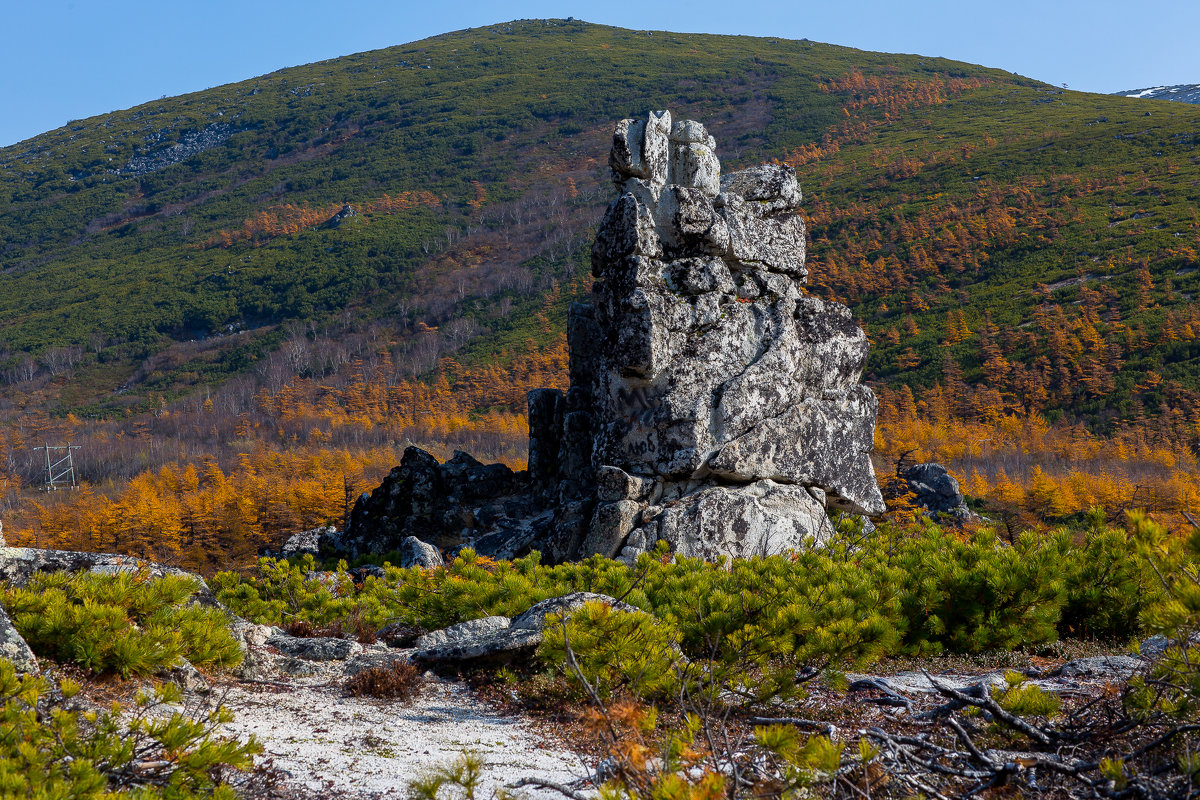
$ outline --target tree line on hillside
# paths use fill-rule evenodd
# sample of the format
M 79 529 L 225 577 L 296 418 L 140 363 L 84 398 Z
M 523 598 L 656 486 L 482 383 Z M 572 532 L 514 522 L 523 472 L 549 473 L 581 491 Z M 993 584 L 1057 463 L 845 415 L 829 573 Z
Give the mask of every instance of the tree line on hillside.
M 376 486 L 410 442 L 425 447 L 443 459 L 462 448 L 484 461 L 498 460 L 523 468 L 528 430 L 523 408 L 526 391 L 543 386 L 565 387 L 567 352 L 561 334 L 549 347 L 527 347 L 475 366 L 444 357 L 433 380 L 397 379 L 381 365 L 354 364 L 342 383 L 295 377 L 277 386 L 260 385 L 246 410 L 234 413 L 213 398 L 164 408 L 156 415 L 122 424 L 42 419 L 40 435 L 32 425 L 22 439 L 10 428 L 0 436 L 0 454 L 12 461 L 40 436 L 58 436 L 82 444 L 90 456 L 124 464 L 126 472 L 88 483 L 82 490 L 38 495 L 36 469 L 26 479 L 12 478 L 5 497 L 10 523 L 4 531 L 12 543 L 129 552 L 205 571 L 248 563 L 257 547 L 278 543 L 290 533 L 324 524 L 343 524 L 357 495 Z M 995 522 L 1012 530 L 1093 515 L 1116 522 L 1130 509 L 1144 509 L 1176 529 L 1200 512 L 1200 469 L 1193 443 L 1178 439 L 1161 418 L 1132 423 L 1108 436 L 1099 436 L 1080 424 L 1050 423 L 1038 411 L 993 413 L 962 401 L 961 395 L 939 384 L 926 391 L 880 387 L 880 415 L 876 433 L 877 473 L 884 484 L 894 483 L 893 472 L 899 459 L 938 460 L 948 465 L 966 491 Z M 918 511 L 903 489 L 891 492 L 891 518 L 910 523 Z

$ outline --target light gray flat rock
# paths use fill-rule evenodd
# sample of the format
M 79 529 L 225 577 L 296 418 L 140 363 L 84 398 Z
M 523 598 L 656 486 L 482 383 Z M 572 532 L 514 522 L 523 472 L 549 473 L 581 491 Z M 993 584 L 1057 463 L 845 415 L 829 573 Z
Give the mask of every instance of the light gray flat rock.
M 353 640 L 330 637 L 297 637 L 284 634 L 275 634 L 266 641 L 267 646 L 273 647 L 282 654 L 310 661 L 342 661 L 363 652 L 363 646 Z
M 19 633 L 4 609 L 0 606 L 0 658 L 5 658 L 12 662 L 18 672 L 31 673 L 39 673 L 39 668 L 37 658 L 27 643 Z
M 1131 656 L 1117 655 L 1113 656 L 1101 656 L 1078 659 L 1068 662 L 1060 669 L 1059 674 L 1065 678 L 1103 679 L 1126 680 L 1138 671 L 1146 666 L 1147 662 L 1143 659 Z
M 542 642 L 544 619 L 551 614 L 572 612 L 592 601 L 604 602 L 621 610 L 642 613 L 639 609 L 605 595 L 585 592 L 578 592 L 541 601 L 511 620 L 507 617 L 495 616 L 460 623 L 418 638 L 412 656 L 414 660 L 428 662 L 454 662 L 484 660 L 508 660 L 530 652 Z

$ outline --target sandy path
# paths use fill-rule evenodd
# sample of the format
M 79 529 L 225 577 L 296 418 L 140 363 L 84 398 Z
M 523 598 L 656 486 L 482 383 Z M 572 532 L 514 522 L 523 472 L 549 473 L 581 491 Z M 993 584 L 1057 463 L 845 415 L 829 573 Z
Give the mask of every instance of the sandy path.
M 407 783 L 426 769 L 447 764 L 468 748 L 482 754 L 486 763 L 478 798 L 489 798 L 494 790 L 525 776 L 567 783 L 585 774 L 583 765 L 572 752 L 542 746 L 523 720 L 495 713 L 461 684 L 435 679 L 427 680 L 416 699 L 406 702 L 347 697 L 340 687 L 302 682 L 281 686 L 242 684 L 231 687 L 223 700 L 236 717 L 223 731 L 244 741 L 252 733 L 265 747 L 263 756 L 291 775 L 288 782 L 313 792 L 345 798 L 406 798 Z M 542 797 L 562 797 L 555 793 L 522 788 L 521 792 Z

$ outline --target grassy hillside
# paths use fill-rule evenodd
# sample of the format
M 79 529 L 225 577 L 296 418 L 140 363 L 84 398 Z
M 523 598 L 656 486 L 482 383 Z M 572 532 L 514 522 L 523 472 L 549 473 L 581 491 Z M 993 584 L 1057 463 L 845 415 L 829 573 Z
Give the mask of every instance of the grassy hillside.
M 893 385 L 970 384 L 1001 396 L 975 397 L 975 412 L 994 405 L 1080 417 L 1104 428 L 1170 407 L 1199 422 L 1200 322 L 1193 300 L 1199 287 L 1200 113 L 1188 106 L 1163 102 L 1108 105 L 1106 98 L 1048 88 L 1022 89 L 990 85 L 948 100 L 931 113 L 912 115 L 857 138 L 831 156 L 815 158 L 802 150 L 795 158 L 813 190 L 810 212 L 817 251 L 812 270 L 823 291 L 848 301 L 874 334 L 873 377 Z M 973 404 L 961 397 L 964 412 Z
M 844 98 L 821 88 L 854 70 L 888 76 L 889 82 L 939 86 L 961 75 L 1013 86 L 1030 85 L 1002 73 L 941 60 L 898 57 L 805 42 L 628 31 L 576 22 L 524 22 L 453 33 L 416 43 L 292 69 L 83 121 L 0 150 L 0 337 L 12 378 L 30 377 L 25 358 L 54 348 L 83 350 L 41 358 L 43 371 L 75 372 L 77 382 L 96 384 L 92 398 L 107 403 L 113 384 L 165 392 L 246 367 L 255 350 L 217 341 L 155 375 L 137 374 L 135 364 L 176 343 L 247 329 L 270 344 L 269 327 L 287 319 L 309 320 L 352 306 L 369 315 L 394 313 L 398 298 L 412 317 L 434 325 L 463 313 L 471 297 L 540 295 L 548 275 L 574 275 L 573 254 L 609 198 L 604 160 L 612 121 L 657 106 L 705 120 L 720 138 L 723 158 L 735 165 L 777 157 L 820 138 L 843 119 Z M 337 228 L 320 227 L 347 202 L 360 214 Z M 521 264 L 534 274 L 511 279 L 477 272 L 516 271 Z M 889 112 L 883 107 L 863 113 L 873 122 Z

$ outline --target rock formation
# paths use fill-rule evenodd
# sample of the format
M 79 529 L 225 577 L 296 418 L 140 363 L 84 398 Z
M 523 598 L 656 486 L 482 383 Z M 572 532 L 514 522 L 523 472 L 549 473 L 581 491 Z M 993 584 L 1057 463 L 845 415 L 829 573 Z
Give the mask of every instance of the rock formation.
M 714 139 L 698 121 L 676 121 L 664 111 L 618 123 L 609 160 L 618 194 L 601 223 L 592 251 L 594 285 L 591 304 L 573 304 L 569 314 L 570 387 L 566 394 L 545 388 L 529 395 L 529 471 L 515 474 L 498 465 L 484 466 L 462 453 L 444 465 L 412 447 L 384 485 L 358 503 L 341 549 L 387 551 L 409 534 L 441 544 L 448 536 L 475 541 L 476 549 L 508 557 L 535 547 L 556 561 L 596 554 L 630 559 L 664 539 L 677 554 L 704 557 L 765 555 L 803 547 L 832 533 L 828 508 L 872 516 L 885 510 L 870 460 L 878 401 L 860 381 L 869 343 L 846 307 L 805 294 L 805 227 L 796 211 L 802 195 L 790 166 L 764 165 L 722 176 Z
M 939 522 L 954 524 L 983 521 L 982 517 L 970 510 L 955 478 L 940 463 L 928 462 L 897 467 L 897 475 L 914 495 L 914 503 L 925 510 L 925 515 Z
M 406 548 L 416 554 L 412 544 L 404 545 L 410 536 L 435 546 L 432 552 L 426 550 L 421 560 L 431 560 L 436 548 L 447 548 L 464 541 L 473 541 L 477 550 L 499 557 L 510 557 L 528 550 L 547 535 L 555 515 L 531 495 L 526 472 L 516 473 L 503 464 L 485 465 L 461 450 L 444 464 L 417 447 L 408 447 L 399 466 L 393 469 L 379 488 L 360 497 L 353 508 L 349 525 L 344 532 L 322 536 L 320 540 L 328 549 L 355 555 L 366 552 L 381 553 Z

